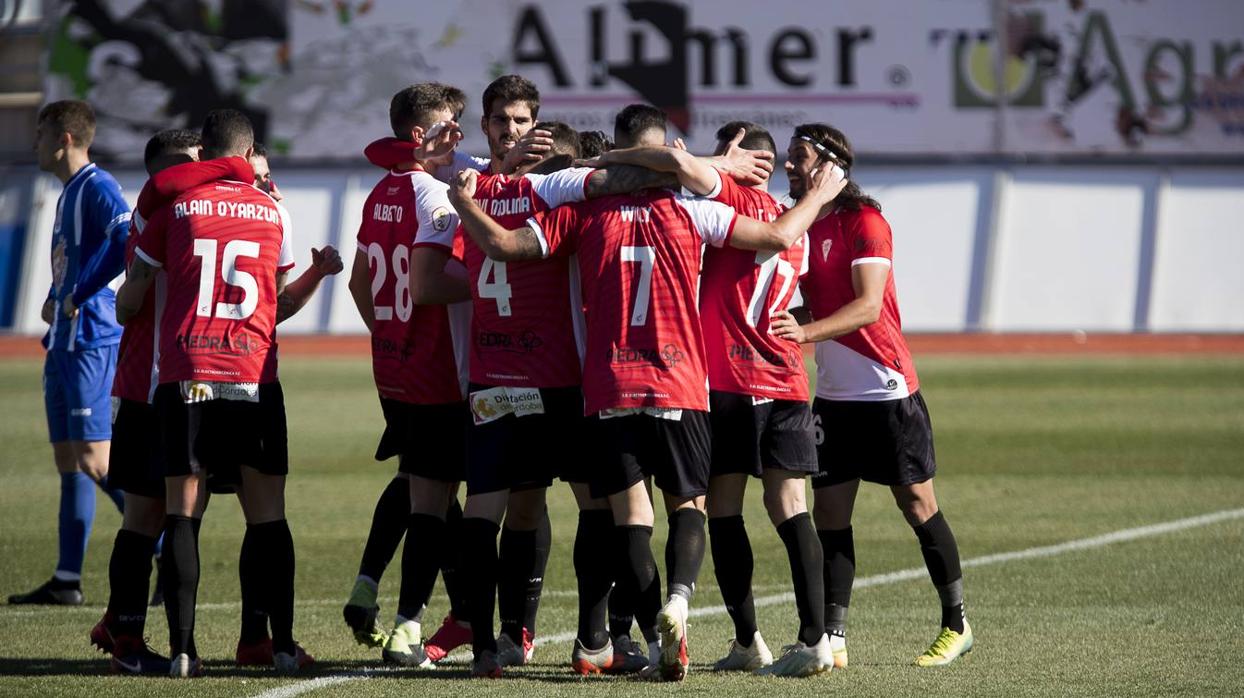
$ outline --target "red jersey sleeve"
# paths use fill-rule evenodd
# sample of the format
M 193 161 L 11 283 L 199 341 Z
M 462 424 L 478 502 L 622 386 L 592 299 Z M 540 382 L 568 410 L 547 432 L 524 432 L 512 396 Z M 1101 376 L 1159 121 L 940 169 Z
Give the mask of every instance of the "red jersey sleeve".
M 577 243 L 578 233 L 585 217 L 581 204 L 569 204 L 538 213 L 527 220 L 527 224 L 535 233 L 540 242 L 544 257 L 559 255 L 566 256 L 574 253 Z
M 864 207 L 845 232 L 852 266 L 869 263 L 891 264 L 893 251 L 891 230 L 888 224 L 878 211 L 870 207 Z
M 142 259 L 150 265 L 158 268 L 163 267 L 167 253 L 167 229 L 171 208 L 167 206 L 158 210 L 143 229 L 134 251 L 136 256 Z

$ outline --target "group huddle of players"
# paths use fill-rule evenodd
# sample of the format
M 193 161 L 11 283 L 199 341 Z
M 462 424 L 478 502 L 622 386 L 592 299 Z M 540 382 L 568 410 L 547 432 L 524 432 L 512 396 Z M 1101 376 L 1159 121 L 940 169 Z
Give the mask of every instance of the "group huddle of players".
M 556 478 L 569 484 L 580 509 L 573 556 L 580 609 L 570 667 L 579 674 L 618 673 L 677 681 L 689 670 L 687 616 L 707 544 L 736 637 L 714 669 L 806 677 L 846 666 L 846 620 L 855 565 L 851 510 L 860 479 L 887 485 L 915 533 L 942 603 L 941 633 L 916 664 L 943 666 L 971 649 L 957 546 L 933 495 L 934 456 L 928 415 L 901 330 L 891 267 L 891 233 L 876 203 L 847 178 L 855 157 L 842 132 L 818 123 L 796 127 L 785 153 L 791 200 L 782 204 L 765 191 L 778 154 L 774 138 L 756 123 L 722 125 L 713 157 L 697 157 L 668 142 L 664 114 L 643 104 L 619 112 L 613 139 L 538 119 L 540 95 L 530 80 L 507 74 L 484 91 L 480 124 L 490 147 L 488 159 L 458 152 L 466 96 L 454 86 L 425 82 L 398 91 L 389 106 L 393 135 L 369 144 L 365 157 L 386 171 L 364 205 L 348 287 L 371 338 L 375 382 L 386 423 L 375 458 L 398 457 L 398 471 L 380 497 L 344 618 L 358 642 L 381 649 L 385 663 L 424 668 L 469 643 L 473 676 L 492 677 L 531 660 L 550 533 L 545 494 Z M 127 277 L 116 296 L 116 317 L 124 326 L 113 394 L 118 398 L 109 479 L 126 492 L 125 522 L 113 552 L 109 609 L 90 634 L 119 671 L 194 676 L 203 671 L 194 640 L 199 524 L 210 492 L 237 492 L 247 523 L 239 567 L 243 619 L 236 661 L 294 673 L 315 661 L 294 641 L 294 546 L 283 508 L 288 445 L 274 329 L 308 300 L 320 279 L 343 268 L 335 249 L 315 250 L 313 268 L 291 284 L 290 223 L 242 113 L 218 109 L 198 132 L 161 131 L 146 148 L 147 181 L 130 222 Z M 746 483 L 755 476 L 763 483 L 765 507 L 789 555 L 799 634 L 776 659 L 758 630 L 751 590 L 752 554 L 742 515 Z M 161 583 L 170 634 L 168 659 L 142 640 L 152 551 L 162 534 Z M 404 535 L 399 600 L 392 629 L 378 621 L 378 586 Z M 439 631 L 424 640 L 421 619 L 439 575 L 452 605 Z M 664 593 L 651 544 L 656 484 L 668 518 Z M 815 342 L 818 376 L 812 404 L 800 344 Z M 816 496 L 811 513 L 804 498 L 809 476 Z

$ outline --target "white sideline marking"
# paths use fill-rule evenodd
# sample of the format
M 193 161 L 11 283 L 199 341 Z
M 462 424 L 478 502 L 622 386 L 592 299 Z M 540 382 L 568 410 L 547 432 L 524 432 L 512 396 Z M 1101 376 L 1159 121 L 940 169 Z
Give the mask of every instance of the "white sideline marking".
M 1208 525 L 1229 520 L 1244 518 L 1244 507 L 1117 531 L 1101 535 L 1068 541 L 1062 543 L 976 557 L 961 561 L 961 567 L 977 567 L 1007 562 L 1054 556 L 1069 552 L 1080 551 Z M 289 698 L 332 685 L 370 678 L 369 672 L 355 672 L 317 678 L 275 688 L 256 694 L 251 698 Z M 925 578 L 928 574 L 924 566 L 856 579 L 853 588 L 857 589 Z M 788 592 L 754 599 L 754 605 L 760 607 L 792 602 L 795 594 Z M 578 633 L 572 631 L 536 638 L 534 645 L 541 645 L 568 642 L 574 639 Z M 725 606 L 720 605 L 690 609 L 689 617 L 700 617 L 726 614 Z

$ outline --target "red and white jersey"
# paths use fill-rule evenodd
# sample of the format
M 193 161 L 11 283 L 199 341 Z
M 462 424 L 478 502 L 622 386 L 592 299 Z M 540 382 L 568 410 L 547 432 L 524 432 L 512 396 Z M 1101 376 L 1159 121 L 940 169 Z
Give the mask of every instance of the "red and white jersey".
M 429 246 L 452 254 L 458 218 L 447 198 L 448 187 L 422 170 L 390 172 L 375 185 L 365 204 L 357 240 L 358 254 L 366 255 L 369 264 L 374 318 L 372 336 L 373 374 L 381 397 L 416 404 L 441 404 L 462 401 L 465 397 L 470 303 L 464 302 L 452 305 L 414 305 L 410 292 L 410 253 L 415 248 Z
M 161 271 L 148 291 L 139 312 L 125 325 L 120 344 L 112 394 L 117 397 L 140 402 L 151 402 L 158 379 L 157 357 L 159 336 L 155 320 L 162 315 L 166 289 L 166 275 Z M 178 194 L 201 184 L 223 178 L 245 181 L 253 180 L 253 170 L 244 158 L 232 157 L 198 162 L 190 162 L 166 168 L 147 181 L 141 191 L 131 218 L 125 253 L 126 269 L 132 263 L 137 245 L 146 223 L 159 209 L 175 199 Z
M 476 384 L 533 387 L 573 387 L 581 384 L 580 357 L 573 324 L 580 306 L 577 271 L 567 254 L 539 261 L 496 262 L 488 258 L 460 226 L 458 236 L 471 285 L 473 304 L 470 355 L 470 380 Z M 481 209 L 506 229 L 522 228 L 529 217 L 567 203 L 583 201 L 590 168 L 571 168 L 546 175 L 530 174 L 515 178 L 504 175 L 481 175 L 474 199 Z
M 719 247 L 727 242 L 738 215 L 729 207 L 707 199 L 686 197 L 667 190 L 648 190 L 629 195 L 608 197 L 560 207 L 528 220 L 549 255 L 577 253 L 587 324 L 583 387 L 588 415 L 602 410 L 648 407 L 708 410 L 707 370 L 697 298 L 703 241 Z
M 801 349 L 798 343 L 776 337 L 769 332 L 771 313 L 788 308 L 797 290 L 799 276 L 807 272 L 807 235 L 790 249 L 782 252 L 741 250 L 729 247 L 709 248 L 705 251 L 700 305 L 709 372 L 709 381 L 711 389 L 763 398 L 802 401 L 808 400 L 808 382 Z M 719 177 L 719 186 L 708 197 L 731 207 L 740 215 L 768 222 L 775 220 L 786 209 L 764 190 L 741 186 L 729 177 Z
M 886 282 L 881 312 L 878 321 L 845 335 L 817 343 L 816 350 L 818 372 L 816 396 L 830 400 L 857 401 L 882 401 L 905 398 L 918 390 L 918 377 L 903 335 L 892 270 Z M 809 272 L 801 283 L 802 294 L 814 320 L 826 317 L 856 298 L 852 280 L 852 267 L 863 264 L 882 264 L 892 268 L 892 235 L 889 225 L 876 208 L 862 206 L 859 211 L 836 210 L 815 223 L 809 230 Z
M 152 216 L 140 237 L 134 253 L 148 263 L 166 271 L 167 295 L 159 323 L 158 366 L 160 383 L 194 380 L 233 383 L 256 383 L 276 379 L 276 355 L 274 338 L 277 294 L 276 274 L 293 267 L 292 261 L 282 261 L 288 223 L 275 201 L 250 183 L 221 179 L 189 189 Z

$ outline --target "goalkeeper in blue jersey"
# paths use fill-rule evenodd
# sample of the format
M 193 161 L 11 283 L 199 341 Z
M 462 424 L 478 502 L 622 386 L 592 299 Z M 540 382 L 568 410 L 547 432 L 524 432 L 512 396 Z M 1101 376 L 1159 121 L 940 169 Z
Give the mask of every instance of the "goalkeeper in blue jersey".
M 40 168 L 58 177 L 65 185 L 57 205 L 51 252 L 52 282 L 42 314 L 51 327 L 43 341 L 47 350 L 43 380 L 49 435 L 61 481 L 59 517 L 59 560 L 52 579 L 29 593 L 9 596 L 10 604 L 82 605 L 81 571 L 95 510 L 96 484 L 121 508 L 123 493 L 109 487 L 107 479 L 111 433 L 111 393 L 121 329 L 115 318 L 115 293 L 107 284 L 124 270 L 124 251 L 131 213 L 114 178 L 89 160 L 88 150 L 95 131 L 94 111 L 85 101 L 60 101 L 46 105 L 39 113 L 35 147 Z

